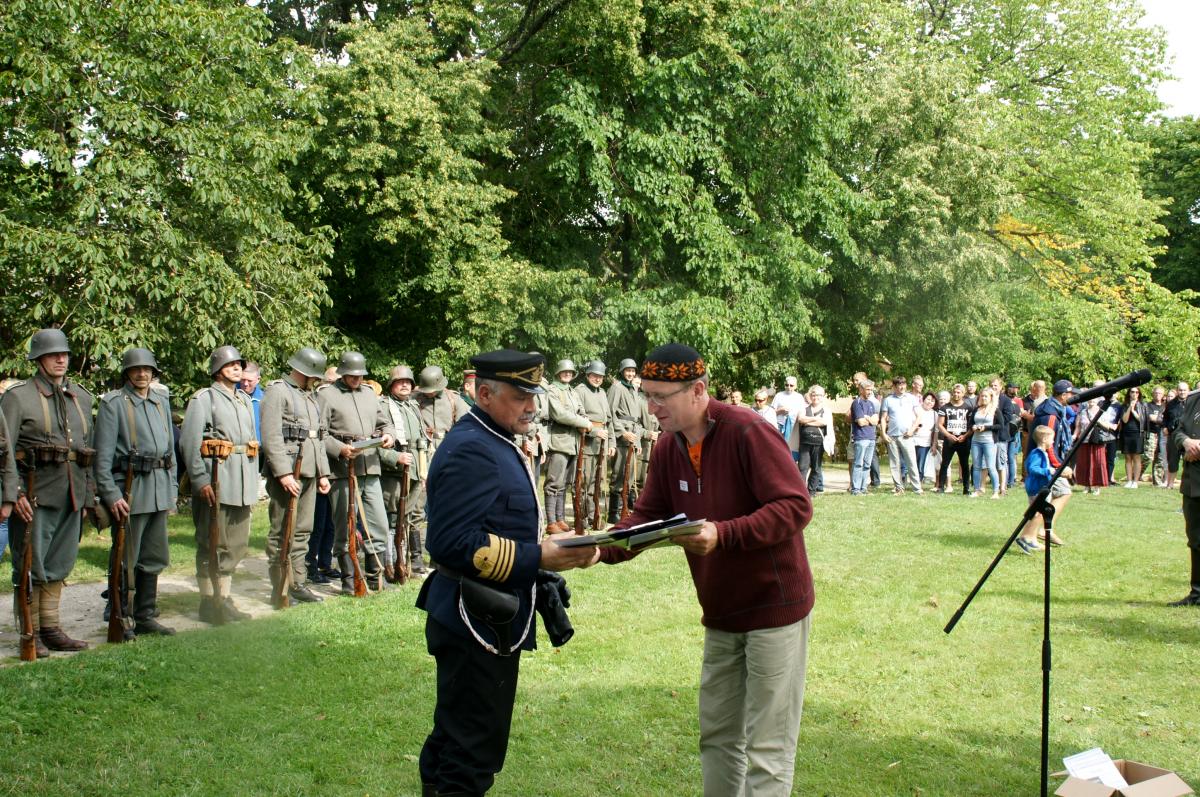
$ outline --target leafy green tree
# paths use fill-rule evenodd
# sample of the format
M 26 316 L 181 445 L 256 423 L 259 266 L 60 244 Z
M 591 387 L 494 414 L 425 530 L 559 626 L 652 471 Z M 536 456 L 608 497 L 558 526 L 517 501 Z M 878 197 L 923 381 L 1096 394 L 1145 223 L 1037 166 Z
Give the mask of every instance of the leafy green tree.
M 316 226 L 302 232 L 284 214 L 297 199 L 282 168 L 308 135 L 297 115 L 307 101 L 295 87 L 304 80 L 306 59 L 291 45 L 264 45 L 268 30 L 264 15 L 239 4 L 157 0 L 143 2 L 74 0 L 52 3 L 12 0 L 0 9 L 0 266 L 6 286 L 0 297 L 0 371 L 26 373 L 23 353 L 29 334 L 41 326 L 61 325 L 72 339 L 77 367 L 109 376 L 125 348 L 138 344 L 155 350 L 171 384 L 183 388 L 203 381 L 208 350 L 226 341 L 266 364 L 280 362 L 295 345 L 321 343 L 329 333 L 317 324 L 327 300 L 324 260 L 329 253 L 327 235 Z
M 1200 291 L 1200 120 L 1194 117 L 1167 120 L 1148 128 L 1146 138 L 1155 151 L 1143 170 L 1148 193 L 1166 202 L 1166 214 L 1160 220 L 1166 231 L 1156 242 L 1163 247 L 1156 259 L 1154 280 L 1174 291 Z M 1199 296 L 1192 294 L 1190 298 L 1194 303 Z

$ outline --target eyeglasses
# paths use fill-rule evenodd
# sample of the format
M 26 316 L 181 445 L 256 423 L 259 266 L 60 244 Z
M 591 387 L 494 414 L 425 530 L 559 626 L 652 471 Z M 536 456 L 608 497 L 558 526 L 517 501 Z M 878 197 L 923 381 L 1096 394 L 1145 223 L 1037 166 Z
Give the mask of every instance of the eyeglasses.
M 765 397 L 757 397 L 753 400 L 757 403 L 763 403 L 767 400 L 766 399 Z
M 692 385 L 688 384 L 676 390 L 663 394 L 648 392 L 644 392 L 647 401 L 661 406 L 665 404 L 667 399 L 684 392 L 688 390 Z

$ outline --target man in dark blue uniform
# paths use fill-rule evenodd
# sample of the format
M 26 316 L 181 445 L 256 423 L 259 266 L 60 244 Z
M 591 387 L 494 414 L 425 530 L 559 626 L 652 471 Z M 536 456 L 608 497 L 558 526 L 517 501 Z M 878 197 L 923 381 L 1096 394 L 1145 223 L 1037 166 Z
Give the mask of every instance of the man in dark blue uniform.
M 521 651 L 535 649 L 534 599 L 538 569 L 560 571 L 590 564 L 596 554 L 596 547 L 562 548 L 541 536 L 542 525 L 533 474 L 514 437 L 528 432 L 535 413 L 535 395 L 542 393 L 544 357 L 506 349 L 475 356 L 470 360 L 476 371 L 476 405 L 446 434 L 433 459 L 427 482 L 428 549 L 437 571 L 424 583 L 416 605 L 427 611 L 426 643 L 437 664 L 437 697 L 433 726 L 419 760 L 424 795 L 482 795 L 491 787 L 506 755 Z

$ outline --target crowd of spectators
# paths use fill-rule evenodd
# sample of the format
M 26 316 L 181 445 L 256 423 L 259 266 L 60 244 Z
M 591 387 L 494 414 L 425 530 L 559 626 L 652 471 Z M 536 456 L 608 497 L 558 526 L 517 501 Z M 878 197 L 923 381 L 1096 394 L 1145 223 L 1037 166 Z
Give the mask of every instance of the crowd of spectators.
M 947 390 L 927 391 L 922 375 L 891 377 L 886 392 L 860 372 L 851 381 L 856 394 L 846 411 L 850 432 L 845 451 L 850 467 L 850 494 L 861 495 L 881 486 L 879 463 L 881 453 L 886 451 L 893 493 L 953 492 L 956 488 L 966 497 L 980 498 L 988 487 L 992 498 L 1002 498 L 1026 472 L 1024 464 L 1037 446 L 1033 433 L 1039 425 L 1048 425 L 1054 436 L 1050 450 L 1054 461 L 1084 432 L 1072 481 L 1092 497 L 1113 483 L 1118 458 L 1123 460 L 1123 488 L 1135 489 L 1144 484 L 1173 488 L 1181 457 L 1168 442 L 1191 388 L 1185 381 L 1170 389 L 1155 385 L 1147 398 L 1137 386 L 1113 397 L 1106 407 L 1100 398 L 1073 405 L 1070 398 L 1079 390 L 1068 380 L 1059 380 L 1049 387 L 1043 379 L 1031 382 L 1023 394 L 1020 384 L 994 377 L 981 387 L 976 381 L 954 384 Z M 778 393 L 764 387 L 753 392 L 753 408 L 785 437 L 812 493 L 824 492 L 823 458 L 835 454 L 835 412 L 822 385 L 814 384 L 802 393 L 796 376 L 788 376 Z M 735 392 L 740 405 L 740 390 L 718 396 L 730 403 Z M 956 475 L 950 466 L 958 458 Z

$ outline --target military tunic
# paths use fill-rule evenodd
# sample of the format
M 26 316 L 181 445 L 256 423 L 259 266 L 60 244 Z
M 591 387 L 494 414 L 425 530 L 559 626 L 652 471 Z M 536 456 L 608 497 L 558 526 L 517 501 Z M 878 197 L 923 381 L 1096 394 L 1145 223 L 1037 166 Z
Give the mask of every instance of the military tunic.
M 621 380 L 614 380 L 607 393 L 615 436 L 616 454 L 611 468 L 609 491 L 609 523 L 618 522 L 621 509 L 621 491 L 626 482 L 625 468 L 627 461 L 629 469 L 627 493 L 632 493 L 636 484 L 636 467 L 641 447 L 644 430 L 642 423 L 641 405 L 631 385 Z M 633 434 L 635 441 L 631 442 L 623 438 L 625 434 Z M 627 508 L 632 509 L 631 497 L 626 494 Z
M 233 572 L 244 557 L 247 549 L 252 508 L 257 499 L 258 479 L 257 459 L 249 455 L 257 441 L 252 404 L 248 396 L 238 389 L 228 389 L 215 382 L 211 387 L 198 390 L 189 401 L 180 433 L 179 447 L 192 487 L 192 513 L 197 543 L 196 570 L 202 597 L 213 595 L 209 571 L 209 522 L 215 511 L 220 538 L 216 553 L 217 568 L 220 578 L 221 595 L 228 596 Z M 205 439 L 223 440 L 233 444 L 233 453 L 218 463 L 218 505 L 212 508 L 200 495 L 202 488 L 212 485 L 213 458 L 202 457 L 201 446 Z
M 579 397 L 569 383 L 555 382 L 549 386 L 546 396 L 548 411 L 547 472 L 544 490 L 544 501 L 547 521 L 551 523 L 565 521 L 565 498 L 567 483 L 571 483 L 573 489 L 580 430 L 591 431 L 592 423 L 585 413 Z
M 458 583 L 439 570 L 423 584 L 417 605 L 428 612 L 425 639 L 438 667 L 437 698 L 433 729 L 422 750 L 419 761 L 422 781 L 435 786 L 440 793 L 482 794 L 489 789 L 505 758 L 522 650 L 535 649 L 534 592 L 540 558 L 540 519 L 532 474 L 514 439 L 477 406 L 447 434 L 433 461 L 428 482 L 429 550 L 435 563 L 519 597 L 519 609 L 511 624 L 511 650 L 497 652 L 498 636 L 480 621 L 465 622 Z
M 16 502 L 22 491 L 21 482 L 3 411 L 0 409 L 0 504 L 12 504 Z
M 614 450 L 614 428 L 612 414 L 605 391 L 599 387 L 593 387 L 585 381 L 574 388 L 579 397 L 585 413 L 596 429 L 604 429 L 607 433 L 607 439 L 603 440 L 594 435 L 589 436 L 583 455 L 583 469 L 584 493 L 582 502 L 585 518 L 590 520 L 594 513 L 594 497 L 596 493 L 597 476 L 602 477 L 603 464 L 607 464 L 608 452 Z
M 451 427 L 469 411 L 470 407 L 457 392 L 446 388 L 431 394 L 418 391 L 415 394 L 426 435 L 430 442 L 430 453 L 431 457 Z
M 387 435 L 395 438 L 396 431 L 378 397 L 364 382 L 355 391 L 348 388 L 340 378 L 332 384 L 318 389 L 317 396 L 328 431 L 325 442 L 331 473 L 330 510 L 335 527 L 334 554 L 343 559 L 348 553 L 348 520 L 350 504 L 349 479 L 349 462 L 341 457 L 342 447 L 352 442 Z M 387 515 L 379 479 L 381 469 L 379 449 L 368 449 L 353 459 L 361 507 L 355 507 L 366 534 L 364 555 L 368 573 L 373 575 L 380 569 L 387 549 L 388 526 Z
M 649 461 L 660 430 L 660 425 L 656 416 L 649 412 L 648 402 L 644 394 L 638 389 L 637 398 L 639 403 L 642 428 L 642 442 L 636 482 L 635 497 L 644 489 Z
M 280 379 L 269 382 L 265 388 L 261 405 L 261 434 L 266 465 L 270 526 L 266 544 L 266 551 L 273 584 L 284 572 L 281 563 L 284 523 L 292 496 L 281 484 L 281 478 L 293 474 L 297 455 L 303 449 L 299 482 L 301 490 L 296 502 L 293 530 L 288 557 L 292 571 L 291 580 L 292 585 L 304 584 L 307 574 L 304 560 L 309 538 L 313 529 L 318 480 L 329 476 L 330 470 L 324 439 L 327 431 L 322 424 L 321 409 L 314 392 L 299 386 L 288 373 Z
M 174 432 L 167 395 L 157 390 L 149 390 L 146 399 L 142 397 L 127 383 L 123 388 L 106 393 L 101 399 L 96 420 L 95 437 L 96 450 L 95 479 L 100 497 L 110 507 L 125 497 L 130 514 L 125 525 L 125 565 L 127 575 L 137 570 L 154 574 L 161 573 L 169 562 L 167 527 L 168 513 L 175 507 L 178 494 L 174 448 Z M 129 496 L 124 495 L 124 481 L 127 467 L 132 466 L 133 477 Z
M 69 461 L 36 466 L 35 472 L 36 534 L 32 547 L 32 575 L 35 583 L 50 584 L 62 581 L 72 570 L 78 554 L 83 509 L 93 506 L 95 491 L 90 464 L 92 433 L 92 396 L 87 390 L 67 379 L 57 386 L 39 374 L 30 379 L 11 386 L 0 401 L 15 459 L 25 472 L 35 463 L 38 447 L 56 446 Z M 10 517 L 10 539 L 14 568 L 19 567 L 27 540 L 27 524 L 14 512 Z
M 423 533 L 425 494 L 424 486 L 428 471 L 430 445 L 421 419 L 419 405 L 413 397 L 400 401 L 388 395 L 380 399 L 396 431 L 396 444 L 394 449 L 380 451 L 382 469 L 381 482 L 385 505 L 387 509 L 389 528 L 393 531 L 388 540 L 388 562 L 395 564 L 395 531 L 398 512 L 404 512 L 408 530 L 407 546 L 409 562 L 423 568 L 424 537 Z M 405 469 L 399 462 L 399 453 L 412 453 L 414 462 L 407 468 L 408 490 L 405 502 L 401 507 Z

